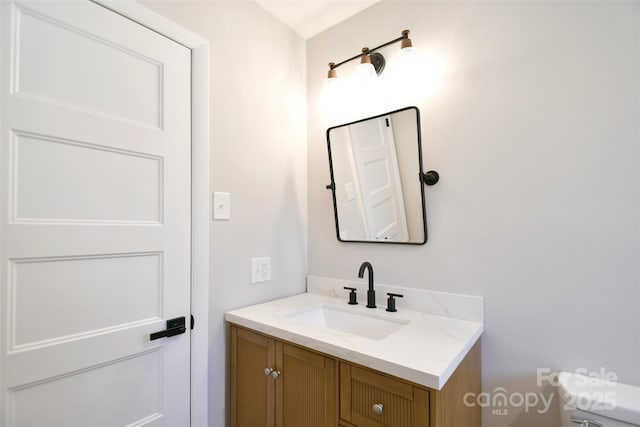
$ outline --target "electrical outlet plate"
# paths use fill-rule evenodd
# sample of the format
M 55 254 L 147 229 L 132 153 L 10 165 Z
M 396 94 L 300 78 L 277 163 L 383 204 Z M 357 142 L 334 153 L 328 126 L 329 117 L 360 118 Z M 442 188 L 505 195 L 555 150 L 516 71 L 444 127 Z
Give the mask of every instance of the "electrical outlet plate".
M 251 284 L 266 282 L 271 281 L 271 257 L 264 257 L 260 258 L 251 258 Z

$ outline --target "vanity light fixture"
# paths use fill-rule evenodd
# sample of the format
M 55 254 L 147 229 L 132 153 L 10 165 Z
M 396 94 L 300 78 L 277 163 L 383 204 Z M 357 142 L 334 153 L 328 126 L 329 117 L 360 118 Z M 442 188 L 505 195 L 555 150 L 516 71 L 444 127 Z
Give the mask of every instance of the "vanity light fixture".
M 404 56 L 413 54 L 415 52 L 415 48 L 412 46 L 412 42 L 410 38 L 408 37 L 409 31 L 410 30 L 404 30 L 402 33 L 403 37 L 404 37 L 401 42 L 401 49 L 399 53 L 397 54 L 400 56 Z
M 403 30 L 401 36 L 397 38 L 382 44 L 373 48 L 363 48 L 361 53 L 338 63 L 330 62 L 329 64 L 328 80 L 337 78 L 337 73 L 335 69 L 346 63 L 359 58 L 361 59 L 361 63 L 358 67 L 358 73 L 368 78 L 374 77 L 381 74 L 385 67 L 386 61 L 383 55 L 375 51 L 392 44 L 401 41 L 401 49 L 399 55 L 403 56 L 407 56 L 412 54 L 414 50 L 409 34 L 410 30 Z
M 371 60 L 371 56 L 369 53 L 369 49 L 365 47 L 362 50 L 362 54 L 360 63 L 357 68 L 356 73 L 358 74 L 359 78 L 365 81 L 369 81 L 375 79 L 379 73 L 375 68 Z M 384 66 L 384 59 L 383 61 L 383 68 Z

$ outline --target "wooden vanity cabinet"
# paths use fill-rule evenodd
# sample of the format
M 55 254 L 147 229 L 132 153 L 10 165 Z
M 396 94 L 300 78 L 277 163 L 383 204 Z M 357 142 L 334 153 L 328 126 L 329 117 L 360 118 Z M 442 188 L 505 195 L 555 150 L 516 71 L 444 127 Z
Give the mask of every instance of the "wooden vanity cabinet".
M 230 378 L 230 407 L 229 412 L 230 426 L 264 426 L 273 427 L 275 420 L 275 381 L 264 374 L 264 368 L 275 366 L 275 342 L 267 337 L 231 326 L 230 331 L 229 368 Z
M 465 393 L 480 393 L 480 342 L 476 343 L 441 390 L 433 390 L 395 377 L 277 340 L 231 324 L 229 331 L 229 364 L 230 368 L 229 387 L 229 427 L 462 427 L 481 427 L 480 407 L 464 405 Z M 265 367 L 276 371 L 275 377 L 265 375 Z
M 343 361 L 340 362 L 339 384 L 340 402 L 339 408 L 341 421 L 340 427 L 481 427 L 481 409 L 479 405 L 470 406 L 464 403 L 464 394 L 471 393 L 476 397 L 481 391 L 480 366 L 480 342 L 477 341 L 441 390 L 434 390 L 376 371 Z M 382 414 L 377 414 L 373 405 L 382 404 Z
M 231 326 L 229 330 L 230 341 L 229 358 L 230 373 L 229 388 L 230 394 L 229 423 L 230 427 L 334 427 L 338 425 L 337 363 L 335 359 L 285 343 L 239 327 Z
M 416 387 L 406 382 L 363 368 L 344 362 L 340 362 L 340 415 L 341 419 L 359 427 L 382 427 L 386 426 L 401 427 L 429 427 L 429 391 L 425 388 Z

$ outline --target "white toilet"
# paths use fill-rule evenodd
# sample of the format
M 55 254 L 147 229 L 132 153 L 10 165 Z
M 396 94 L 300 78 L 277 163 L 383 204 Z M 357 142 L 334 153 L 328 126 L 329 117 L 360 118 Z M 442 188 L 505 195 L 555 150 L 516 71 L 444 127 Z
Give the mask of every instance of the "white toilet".
M 561 427 L 621 427 L 640 426 L 640 387 L 607 381 L 573 373 L 561 372 L 558 379 L 558 388 L 561 423 Z

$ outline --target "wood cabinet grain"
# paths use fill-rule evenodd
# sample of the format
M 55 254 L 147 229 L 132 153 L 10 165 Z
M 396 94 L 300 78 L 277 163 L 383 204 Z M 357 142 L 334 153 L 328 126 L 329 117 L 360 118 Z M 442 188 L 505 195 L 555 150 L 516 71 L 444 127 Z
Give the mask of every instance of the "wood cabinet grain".
M 229 402 L 228 427 L 481 427 L 480 406 L 465 405 L 464 396 L 468 393 L 480 394 L 480 341 L 475 344 L 441 390 L 435 390 L 380 372 L 231 324 L 229 324 L 229 377 Z M 265 369 L 275 372 L 265 376 Z
M 338 425 L 337 404 L 338 400 L 337 379 L 337 363 L 335 359 L 237 327 L 230 327 L 229 375 L 229 400 L 230 404 L 229 425 L 235 427 L 333 427 Z M 272 370 L 267 374 L 264 369 Z

